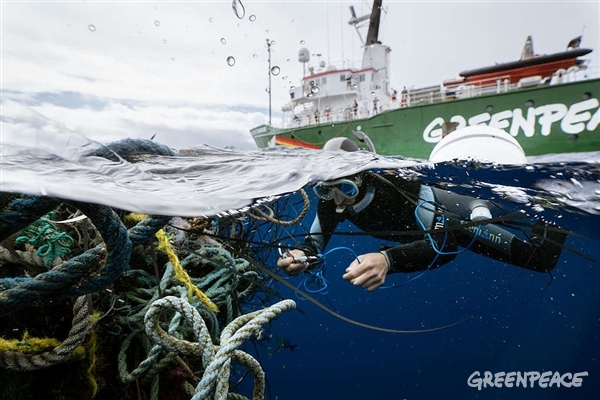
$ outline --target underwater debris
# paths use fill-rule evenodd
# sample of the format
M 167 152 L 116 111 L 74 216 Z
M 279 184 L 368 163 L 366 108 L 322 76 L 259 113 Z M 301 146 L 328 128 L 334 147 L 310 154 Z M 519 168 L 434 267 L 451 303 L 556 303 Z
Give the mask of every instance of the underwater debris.
M 223 398 L 229 391 L 229 369 L 232 362 L 248 367 L 255 379 L 253 399 L 264 398 L 265 376 L 259 363 L 253 356 L 237 349 L 241 343 L 254 337 L 261 326 L 282 312 L 296 308 L 292 299 L 274 303 L 266 300 L 259 306 L 249 303 L 264 287 L 262 273 L 247 259 L 235 256 L 216 239 L 205 235 L 217 231 L 224 222 L 217 219 L 197 218 L 190 219 L 149 216 L 128 218 L 128 213 L 103 206 L 28 195 L 3 195 L 0 213 L 0 238 L 3 242 L 0 253 L 0 310 L 3 320 L 0 330 L 0 398 L 126 399 L 143 397 L 153 399 Z M 115 159 L 128 156 L 109 145 L 102 148 L 103 153 Z M 231 237 L 245 233 L 239 226 L 233 229 Z M 68 222 L 59 224 L 51 223 L 57 218 Z M 75 317 L 67 318 L 71 307 Z M 73 217 L 83 214 L 88 218 Z M 248 246 L 241 240 L 240 247 Z M 246 397 L 232 392 L 238 398 Z

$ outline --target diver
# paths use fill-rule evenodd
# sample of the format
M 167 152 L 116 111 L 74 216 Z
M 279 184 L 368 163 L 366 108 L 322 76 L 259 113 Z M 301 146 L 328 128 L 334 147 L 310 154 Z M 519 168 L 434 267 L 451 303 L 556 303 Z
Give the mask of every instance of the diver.
M 409 273 L 434 269 L 452 261 L 459 252 L 459 247 L 520 267 L 539 272 L 550 272 L 555 266 L 560 256 L 567 234 L 541 221 L 535 223 L 531 232 L 531 238 L 524 240 L 496 224 L 484 223 L 485 219 L 491 218 L 490 208 L 494 207 L 493 203 L 467 196 L 461 195 L 396 176 L 366 171 L 341 179 L 319 182 L 314 187 L 315 194 L 320 198 L 315 219 L 302 245 L 282 253 L 276 264 L 288 275 L 298 275 L 311 268 L 312 264 L 318 262 L 338 224 L 346 220 L 376 238 L 400 244 L 393 246 L 385 246 L 375 252 L 359 255 L 346 269 L 343 278 L 353 284 L 372 291 L 384 284 L 387 275 L 393 273 Z M 335 138 L 326 143 L 322 150 L 356 151 L 360 149 L 354 142 L 346 138 Z M 399 230 L 410 235 L 398 235 Z

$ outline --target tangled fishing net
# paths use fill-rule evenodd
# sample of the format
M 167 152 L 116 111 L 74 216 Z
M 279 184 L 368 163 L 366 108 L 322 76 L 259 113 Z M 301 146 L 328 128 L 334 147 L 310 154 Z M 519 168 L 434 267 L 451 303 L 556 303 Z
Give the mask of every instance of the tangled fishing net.
M 231 379 L 232 362 L 245 368 L 254 378 L 253 400 L 265 397 L 265 375 L 258 360 L 242 349 L 244 342 L 257 336 L 263 327 L 281 313 L 296 308 L 293 300 L 269 301 L 257 295 L 263 289 L 261 272 L 248 258 L 250 247 L 241 240 L 237 251 L 208 235 L 215 232 L 233 237 L 244 236 L 244 229 L 234 219 L 182 218 L 136 215 L 98 205 L 16 194 L 0 193 L 0 315 L 3 321 L 0 330 L 0 399 L 39 398 L 81 399 L 86 398 L 135 399 L 242 399 Z M 148 141 L 122 141 L 92 153 L 107 158 L 143 153 L 174 155 L 171 150 Z M 249 219 L 255 221 L 273 220 L 273 216 L 258 209 Z M 248 300 L 262 298 L 259 307 Z

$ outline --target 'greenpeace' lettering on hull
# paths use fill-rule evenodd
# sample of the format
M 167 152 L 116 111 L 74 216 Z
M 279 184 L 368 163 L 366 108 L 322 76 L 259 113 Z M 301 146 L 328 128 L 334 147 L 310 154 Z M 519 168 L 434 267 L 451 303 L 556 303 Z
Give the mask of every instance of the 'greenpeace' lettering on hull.
M 561 103 L 548 104 L 535 107 L 530 107 L 524 112 L 520 107 L 513 110 L 504 110 L 491 114 L 487 112 L 473 116 L 468 119 L 461 115 L 453 115 L 448 122 L 454 122 L 458 124 L 456 130 L 467 126 L 482 125 L 487 125 L 505 130 L 515 138 L 520 132 L 526 137 L 531 137 L 537 133 L 547 137 L 551 132 L 553 124 L 560 123 L 560 127 L 563 132 L 569 134 L 578 134 L 585 130 L 594 132 L 600 123 L 600 104 L 598 98 L 592 98 L 567 106 Z M 440 141 L 442 136 L 442 125 L 445 121 L 441 116 L 432 120 L 423 131 L 423 140 L 429 143 L 436 143 Z

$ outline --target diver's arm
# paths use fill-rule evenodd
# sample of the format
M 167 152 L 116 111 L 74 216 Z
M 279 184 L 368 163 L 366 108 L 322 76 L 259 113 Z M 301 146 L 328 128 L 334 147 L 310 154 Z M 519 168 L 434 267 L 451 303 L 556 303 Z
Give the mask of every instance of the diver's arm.
M 304 258 L 322 254 L 335 228 L 339 222 L 339 217 L 331 213 L 329 209 L 321 201 L 318 207 L 318 211 L 309 233 L 306 237 L 304 242 L 300 247 L 286 251 L 278 261 L 277 265 L 284 270 L 284 272 L 290 275 L 298 275 L 310 267 L 311 262 Z
M 429 239 L 423 239 L 389 248 L 380 251 L 386 258 L 388 262 L 388 273 L 396 273 L 400 272 L 407 273 L 426 270 L 436 268 L 449 262 L 455 258 L 456 254 L 439 254 L 433 247 Z M 450 248 L 456 248 L 455 243 L 447 243 L 443 247 L 447 253 Z M 438 249 L 443 246 L 437 246 Z M 451 241 L 454 242 L 452 237 Z
M 303 244 L 298 248 L 301 250 L 308 256 L 314 256 L 323 253 L 331 237 L 333 232 L 337 226 L 343 219 L 335 210 L 332 206 L 335 206 L 333 202 L 325 202 L 321 201 L 318 206 L 317 214 L 311 226 L 309 235 L 307 235 Z

